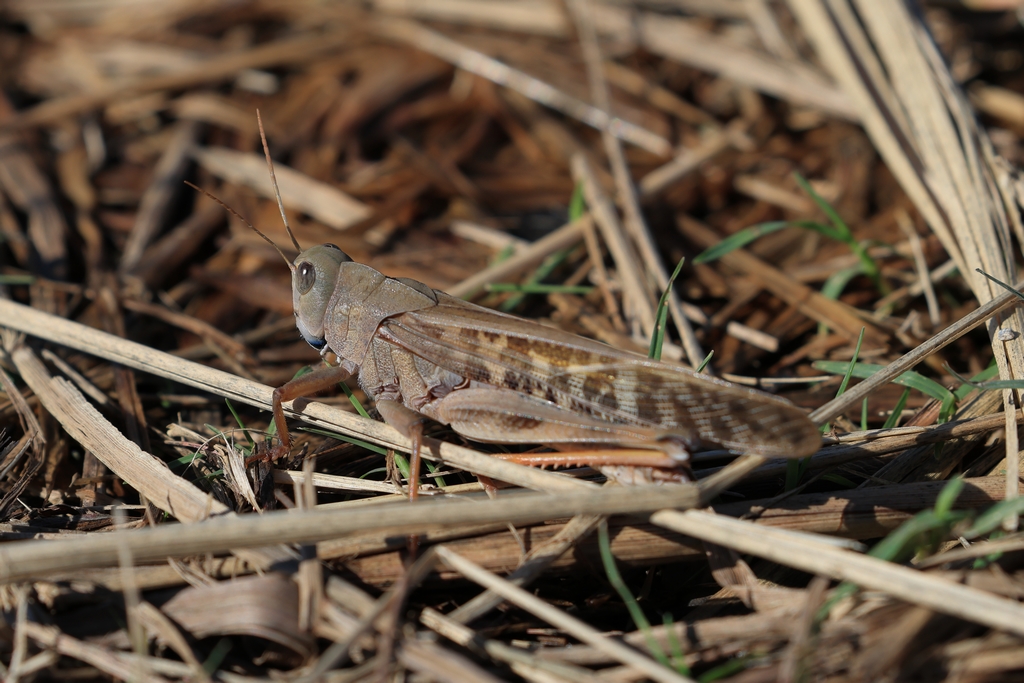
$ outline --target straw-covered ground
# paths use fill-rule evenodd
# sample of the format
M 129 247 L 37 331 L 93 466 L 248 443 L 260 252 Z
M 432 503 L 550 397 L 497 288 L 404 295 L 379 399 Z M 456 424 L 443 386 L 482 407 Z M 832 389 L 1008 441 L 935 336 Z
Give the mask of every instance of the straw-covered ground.
M 1016 404 L 1024 371 L 1023 318 L 1013 293 L 1020 251 L 1024 109 L 1024 14 L 1010 2 L 873 3 L 845 0 L 379 0 L 360 3 L 304 0 L 8 0 L 0 5 L 0 662 L 4 680 L 248 681 L 467 680 L 1024 681 L 1024 553 Z M 712 375 L 783 397 L 810 415 L 808 421 L 772 399 L 688 377 L 661 414 L 682 410 L 676 434 L 730 396 L 727 415 L 690 442 L 690 463 L 670 471 L 635 468 L 637 443 L 621 438 L 588 447 L 617 455 L 615 471 L 578 453 L 561 468 L 529 467 L 496 455 L 553 453 L 544 444 L 485 444 L 429 421 L 419 501 L 407 503 L 411 427 L 393 416 L 386 425 L 357 381 L 296 401 L 289 411 L 290 452 L 270 463 L 272 391 L 322 359 L 296 332 L 288 267 L 240 218 L 248 220 L 293 258 L 260 142 L 259 110 L 287 218 L 301 247 L 331 242 L 361 264 L 527 320 L 472 333 L 457 304 L 433 305 L 419 318 L 401 308 L 426 289 L 397 282 L 375 303 L 349 296 L 380 375 L 409 395 L 415 378 L 395 349 L 397 371 L 382 360 L 389 348 L 427 354 L 444 369 L 520 393 L 478 393 L 466 410 L 491 409 L 481 430 L 505 442 L 551 420 L 509 419 L 530 391 L 552 398 L 565 377 L 574 392 L 625 411 L 663 393 L 665 370 L 635 371 L 660 339 L 662 363 L 701 366 Z M 551 374 L 553 327 L 636 353 L 627 372 L 575 365 Z M 638 444 L 679 452 L 655 427 Z M 472 344 L 495 363 L 463 362 Z M 514 363 L 545 376 L 531 386 Z M 784 413 L 793 417 L 782 430 L 764 426 Z M 568 423 L 589 419 L 578 401 Z M 327 337 L 346 337 L 333 317 Z M 370 281 L 367 269 L 345 291 Z

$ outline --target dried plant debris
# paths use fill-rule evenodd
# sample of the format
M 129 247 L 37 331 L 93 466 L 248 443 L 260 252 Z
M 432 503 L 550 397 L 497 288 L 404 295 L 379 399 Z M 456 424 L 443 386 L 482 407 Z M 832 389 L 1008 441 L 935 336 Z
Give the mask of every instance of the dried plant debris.
M 375 0 L 371 2 L 8 0 L 0 13 L 0 427 L 0 669 L 5 680 L 295 680 L 1018 681 L 1024 678 L 1024 548 L 1018 420 L 1024 365 L 1019 287 L 1024 203 L 1024 30 L 1017 2 L 870 3 L 814 0 L 624 3 L 607 0 Z M 296 248 L 327 243 L 421 295 L 432 289 L 532 321 L 534 344 L 551 328 L 575 334 L 776 395 L 794 404 L 790 452 L 737 452 L 691 438 L 685 477 L 654 466 L 669 440 L 595 445 L 609 461 L 536 443 L 479 443 L 461 426 L 405 424 L 354 380 L 296 400 L 279 425 L 270 417 L 276 389 L 324 363 L 295 327 L 289 268 L 248 222 L 293 259 Z M 781 403 L 759 393 L 729 417 L 754 432 Z M 659 394 L 658 382 L 632 389 L 615 379 L 605 389 L 626 404 Z M 410 434 L 429 465 L 411 482 Z M 271 176 L 261 142 L 261 124 L 275 167 Z M 503 425 L 506 442 L 530 424 Z

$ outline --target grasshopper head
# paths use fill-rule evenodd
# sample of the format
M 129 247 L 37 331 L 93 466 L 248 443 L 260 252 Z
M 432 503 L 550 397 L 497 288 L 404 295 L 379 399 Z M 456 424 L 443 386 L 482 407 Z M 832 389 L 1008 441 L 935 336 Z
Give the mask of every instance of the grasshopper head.
M 339 267 L 342 262 L 351 261 L 350 257 L 333 244 L 324 244 L 304 250 L 297 256 L 292 265 L 293 308 L 297 326 L 303 338 L 316 349 L 323 349 L 326 343 L 324 328 L 324 320 L 330 300 L 334 290 Z

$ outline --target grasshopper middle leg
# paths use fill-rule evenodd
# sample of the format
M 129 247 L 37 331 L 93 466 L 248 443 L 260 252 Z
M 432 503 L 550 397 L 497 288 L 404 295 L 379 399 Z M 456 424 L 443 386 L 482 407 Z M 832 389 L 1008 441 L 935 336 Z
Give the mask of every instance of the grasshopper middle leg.
M 376 407 L 385 422 L 399 431 L 411 441 L 409 468 L 410 472 L 408 481 L 409 489 L 409 499 L 413 502 L 418 498 L 419 476 L 421 465 L 421 452 L 423 440 L 424 425 L 427 418 L 423 415 L 407 408 L 396 400 L 377 400 Z

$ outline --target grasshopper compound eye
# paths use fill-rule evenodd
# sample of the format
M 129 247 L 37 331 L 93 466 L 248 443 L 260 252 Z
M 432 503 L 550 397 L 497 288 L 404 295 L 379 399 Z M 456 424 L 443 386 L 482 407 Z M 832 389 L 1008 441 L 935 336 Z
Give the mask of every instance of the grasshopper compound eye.
M 298 265 L 297 274 L 297 287 L 300 294 L 305 294 L 312 288 L 316 280 L 316 272 L 314 266 L 309 261 L 305 261 Z

